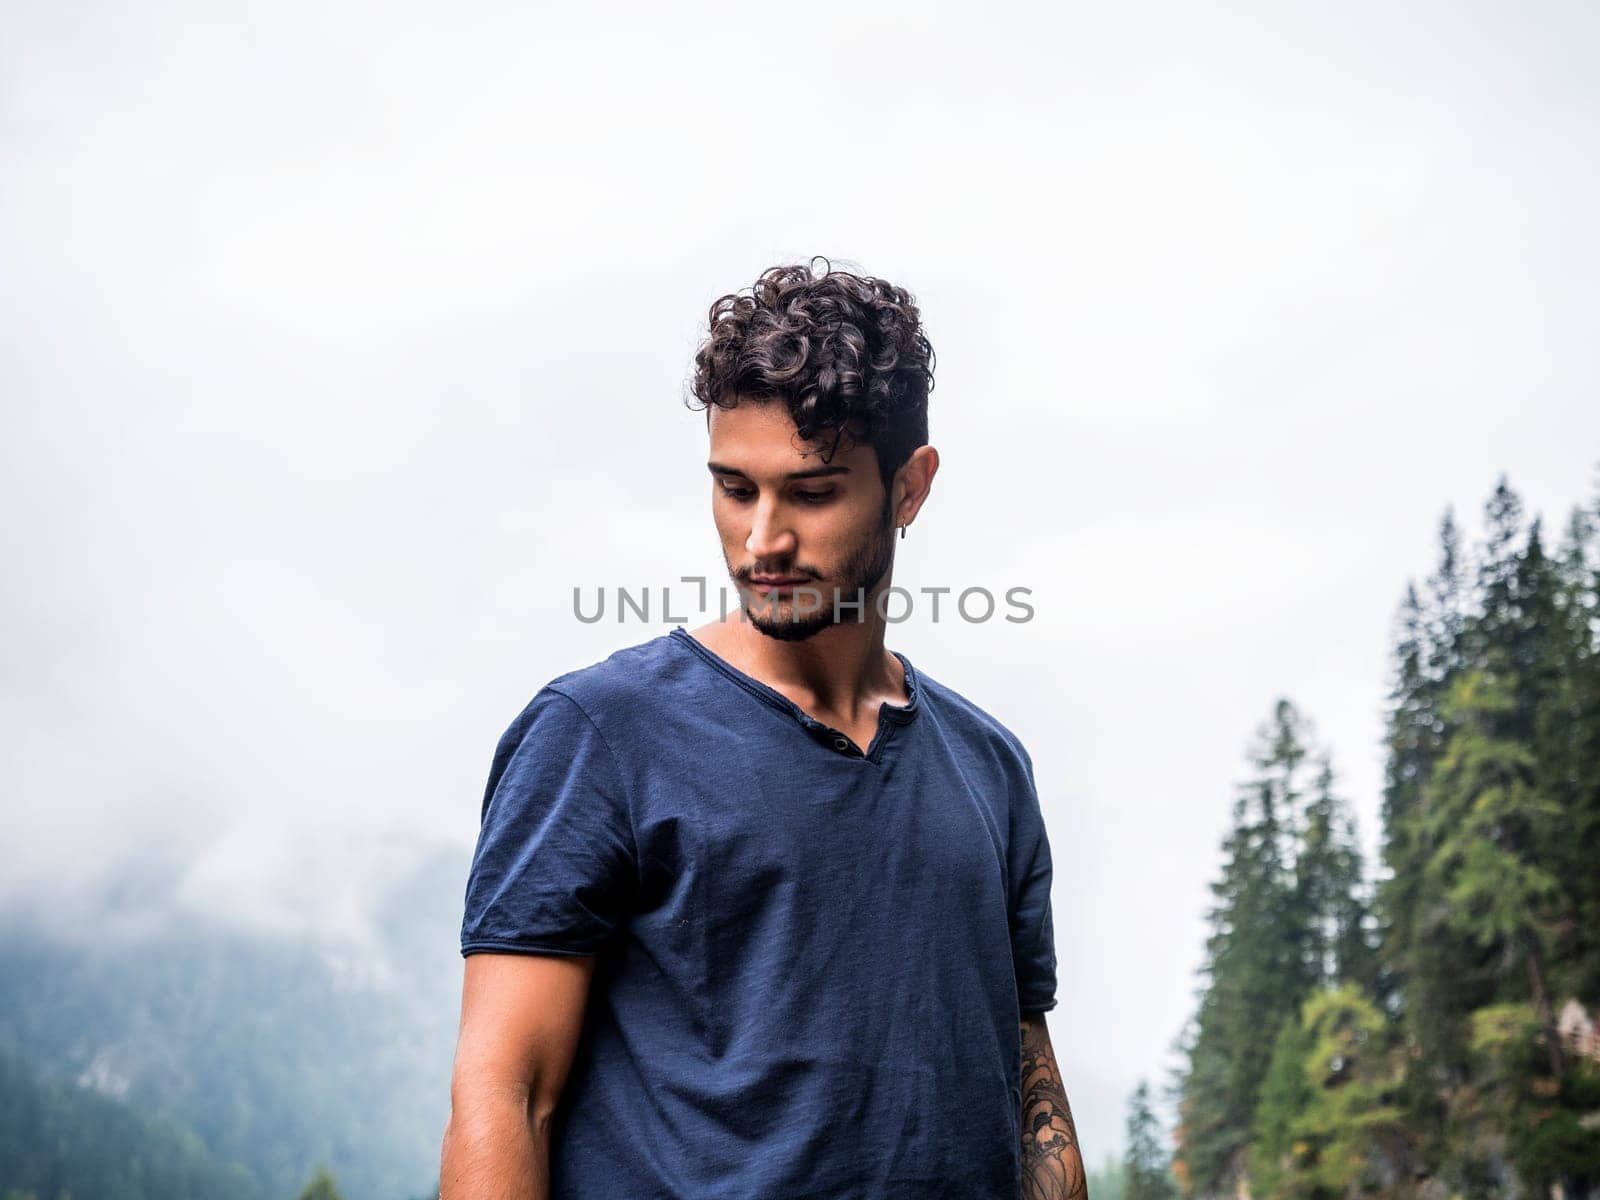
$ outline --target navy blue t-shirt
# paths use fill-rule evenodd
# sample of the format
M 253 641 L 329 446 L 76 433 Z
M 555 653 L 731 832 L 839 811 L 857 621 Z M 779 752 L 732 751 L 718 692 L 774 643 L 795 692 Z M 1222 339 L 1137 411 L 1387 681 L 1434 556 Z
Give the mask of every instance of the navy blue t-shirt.
M 1010 1200 L 1019 1194 L 1019 1014 L 1055 1006 L 1050 853 L 1028 753 L 1001 723 L 900 656 L 910 703 L 882 705 L 877 734 L 865 750 L 717 655 L 680 627 L 547 683 L 505 733 L 493 760 L 465 902 L 461 951 L 598 955 L 583 1032 L 552 1126 L 551 1197 L 559 1200 Z

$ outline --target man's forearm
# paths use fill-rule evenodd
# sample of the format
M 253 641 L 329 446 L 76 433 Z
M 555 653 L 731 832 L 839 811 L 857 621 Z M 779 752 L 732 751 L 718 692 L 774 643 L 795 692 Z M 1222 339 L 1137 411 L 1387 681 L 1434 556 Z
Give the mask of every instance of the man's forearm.
M 549 1120 L 535 1118 L 525 1100 L 519 1103 L 515 1097 L 498 1097 L 454 1105 L 444 1134 L 441 1159 L 440 1200 L 549 1200 Z
M 1024 1017 L 1021 1022 L 1021 1194 L 1024 1200 L 1087 1200 L 1087 1182 L 1077 1132 L 1042 1012 Z

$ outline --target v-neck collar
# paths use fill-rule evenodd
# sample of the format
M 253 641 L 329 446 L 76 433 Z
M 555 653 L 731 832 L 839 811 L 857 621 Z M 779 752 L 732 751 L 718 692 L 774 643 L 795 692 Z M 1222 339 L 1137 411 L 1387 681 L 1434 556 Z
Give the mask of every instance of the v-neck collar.
M 877 728 L 871 743 L 864 753 L 842 732 L 817 720 L 780 692 L 736 667 L 694 637 L 680 624 L 669 630 L 668 638 L 675 638 L 716 670 L 760 699 L 792 717 L 814 737 L 849 757 L 856 757 L 876 762 L 890 729 L 910 723 L 920 711 L 920 690 L 912 662 L 900 651 L 891 651 L 903 665 L 908 703 L 897 705 L 886 701 L 880 704 Z

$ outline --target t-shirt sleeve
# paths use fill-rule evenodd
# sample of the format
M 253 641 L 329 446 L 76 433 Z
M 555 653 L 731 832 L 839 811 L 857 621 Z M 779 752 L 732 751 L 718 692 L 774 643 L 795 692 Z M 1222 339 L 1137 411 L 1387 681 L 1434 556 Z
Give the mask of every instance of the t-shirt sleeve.
M 480 830 L 467 883 L 461 941 L 463 956 L 480 951 L 574 954 L 595 954 L 625 917 L 636 872 L 632 827 L 622 780 L 608 744 L 586 712 L 573 699 L 547 686 L 540 690 L 498 743 L 483 801 Z
M 1013 794 L 1009 856 L 1011 941 L 1020 1012 L 1045 1012 L 1056 1005 L 1056 962 L 1051 901 L 1052 859 L 1030 757 L 1021 750 L 1025 771 L 1023 785 Z

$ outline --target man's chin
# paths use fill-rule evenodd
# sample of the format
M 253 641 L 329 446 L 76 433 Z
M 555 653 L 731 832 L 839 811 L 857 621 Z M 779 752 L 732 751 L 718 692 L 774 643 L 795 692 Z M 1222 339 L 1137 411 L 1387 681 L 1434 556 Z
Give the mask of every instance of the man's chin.
M 832 625 L 831 615 L 825 614 L 815 614 L 802 618 L 774 618 L 770 616 L 753 614 L 747 608 L 746 619 L 756 629 L 763 634 L 776 640 L 793 642 L 806 640 Z
M 835 613 L 834 604 L 821 594 L 825 586 L 821 584 L 806 584 L 800 589 L 805 601 L 801 606 L 799 596 L 791 595 L 775 598 L 770 593 L 751 595 L 740 587 L 739 596 L 744 619 L 764 635 L 780 641 L 803 641 L 837 624 L 859 623 L 865 619 L 852 599 L 858 599 L 858 593 L 847 593 L 845 600 L 839 600 L 830 587 L 826 590 L 838 601 L 839 611 Z
M 831 611 L 824 609 L 797 615 L 792 611 L 792 602 L 775 605 L 753 605 L 747 602 L 742 605 L 745 620 L 764 635 L 780 641 L 800 641 L 808 639 L 835 624 Z
M 805 625 L 794 623 L 779 623 L 763 622 L 755 624 L 758 631 L 775 640 L 792 643 L 808 640 L 827 626 Z

